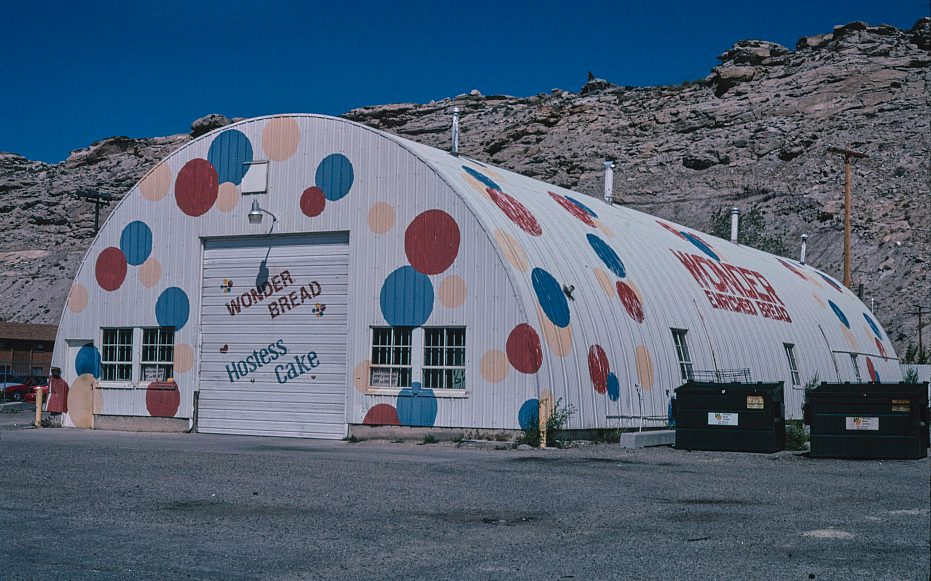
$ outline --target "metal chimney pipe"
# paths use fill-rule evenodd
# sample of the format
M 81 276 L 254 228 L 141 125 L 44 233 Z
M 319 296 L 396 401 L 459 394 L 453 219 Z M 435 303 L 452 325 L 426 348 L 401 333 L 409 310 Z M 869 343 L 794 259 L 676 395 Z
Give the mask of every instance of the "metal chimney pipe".
M 806 260 L 807 243 L 808 235 L 804 233 L 801 237 L 800 263 L 803 265 L 805 264 Z
M 613 204 L 613 170 L 615 166 L 614 162 L 611 160 L 605 160 L 603 163 L 605 173 L 604 180 L 604 201 L 610 205 Z
M 459 117 L 460 109 L 457 107 L 453 107 L 452 134 L 452 147 L 451 151 L 452 155 L 457 156 L 459 155 Z
M 730 209 L 731 223 L 730 241 L 734 243 L 738 243 L 739 217 L 740 211 L 737 207 L 733 207 Z

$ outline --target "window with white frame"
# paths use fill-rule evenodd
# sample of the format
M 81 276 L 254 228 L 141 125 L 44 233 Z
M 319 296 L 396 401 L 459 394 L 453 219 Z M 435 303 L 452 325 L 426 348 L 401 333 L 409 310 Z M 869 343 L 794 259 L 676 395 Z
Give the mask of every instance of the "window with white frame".
M 102 332 L 101 367 L 101 380 L 106 381 L 132 381 L 133 353 L 133 328 L 104 328 Z
M 424 388 L 437 389 L 466 389 L 465 364 L 465 327 L 449 327 L 447 328 L 424 328 L 424 345 L 423 384 Z
M 142 347 L 140 361 L 140 369 L 139 380 L 143 382 L 164 381 L 173 376 L 174 336 L 174 328 L 142 328 Z
M 688 330 L 682 329 L 671 329 L 673 337 L 679 364 L 681 377 L 683 381 L 687 381 L 693 378 L 693 367 L 686 339 Z
M 372 334 L 370 375 L 369 382 L 370 387 L 398 388 L 411 387 L 412 366 L 411 362 L 412 348 L 412 329 L 403 327 L 372 327 Z
M 784 346 L 790 371 L 792 385 L 794 386 L 801 385 L 797 361 L 794 350 L 794 344 L 785 343 Z

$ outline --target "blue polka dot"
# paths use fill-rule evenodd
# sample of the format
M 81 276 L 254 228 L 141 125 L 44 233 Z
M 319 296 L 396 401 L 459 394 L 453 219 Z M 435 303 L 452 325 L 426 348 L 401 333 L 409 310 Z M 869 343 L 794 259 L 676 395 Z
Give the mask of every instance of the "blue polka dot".
M 608 376 L 607 385 L 607 394 L 611 401 L 617 401 L 620 395 L 619 384 L 618 378 L 614 372 L 610 372 Z
M 864 318 L 871 329 L 878 339 L 882 340 L 883 338 L 882 334 L 878 326 L 870 316 L 865 313 L 862 314 Z
M 604 240 L 593 234 L 587 234 L 587 238 L 589 243 L 603 263 L 617 276 L 620 278 L 626 278 L 626 270 L 624 264 L 616 253 Z
M 410 266 L 405 266 L 393 271 L 385 280 L 380 291 L 380 303 L 382 314 L 386 321 L 393 326 L 416 327 L 424 324 L 431 315 L 434 304 L 434 288 L 429 278 L 425 275 L 418 272 Z
M 851 327 L 848 319 L 841 309 L 832 301 L 828 300 L 829 305 L 843 325 L 849 329 Z
M 720 259 L 712 249 L 705 243 L 696 236 L 681 230 L 680 234 L 697 248 L 709 257 L 716 261 L 720 261 Z
M 163 291 L 157 300 L 155 307 L 156 318 L 160 326 L 167 327 L 173 327 L 177 331 L 183 328 L 188 320 L 190 311 L 189 299 L 185 292 L 181 289 L 177 287 L 170 287 Z
M 842 286 L 836 281 L 830 277 L 820 272 L 816 271 L 818 275 L 830 285 L 838 291 L 843 292 Z
M 239 185 L 248 169 L 247 163 L 253 161 L 253 149 L 250 141 L 243 133 L 237 130 L 228 130 L 219 134 L 213 141 L 209 149 L 207 158 L 217 172 L 219 179 L 219 183 L 231 182 L 234 184 Z
M 532 284 L 539 303 L 545 315 L 556 326 L 563 328 L 569 325 L 570 319 L 570 313 L 568 303 L 560 284 L 547 271 L 535 267 L 532 272 Z
M 315 175 L 315 183 L 324 193 L 325 200 L 336 201 L 346 196 L 349 192 L 354 180 L 354 172 L 352 164 L 346 156 L 337 153 L 325 157 L 317 167 Z
M 497 190 L 501 191 L 501 187 L 495 182 L 488 177 L 481 173 L 469 167 L 463 165 L 462 168 L 464 171 L 487 187 Z
M 396 408 L 400 426 L 430 427 L 434 426 L 438 409 L 437 400 L 432 389 L 402 389 L 397 398 Z
M 529 399 L 524 402 L 520 408 L 518 414 L 518 422 L 522 430 L 529 430 L 533 426 L 538 424 L 539 420 L 539 399 Z
M 599 216 L 586 205 L 580 201 L 574 198 L 569 196 L 564 197 L 580 208 L 593 218 L 597 218 Z
M 152 248 L 153 238 L 151 230 L 143 221 L 133 221 L 126 226 L 123 230 L 120 239 L 120 248 L 124 254 L 128 264 L 136 266 L 142 264 L 150 255 Z
M 96 378 L 100 377 L 100 354 L 97 348 L 92 344 L 86 344 L 79 349 L 75 359 L 75 371 L 78 376 L 86 374 L 90 374 Z

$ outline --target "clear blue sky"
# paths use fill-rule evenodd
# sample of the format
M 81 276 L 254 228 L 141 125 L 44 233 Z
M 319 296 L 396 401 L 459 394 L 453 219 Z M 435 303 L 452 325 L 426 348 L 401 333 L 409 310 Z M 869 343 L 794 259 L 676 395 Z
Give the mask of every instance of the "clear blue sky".
M 478 89 L 487 94 L 531 95 L 557 87 L 577 91 L 590 71 L 616 84 L 637 86 L 675 83 L 706 77 L 717 56 L 739 39 L 758 38 L 779 42 L 791 48 L 800 36 L 829 32 L 835 24 L 858 20 L 907 28 L 929 11 L 927 0 L 691 1 L 557 1 L 515 2 L 474 0 L 467 2 L 225 0 L 99 1 L 0 0 L 0 149 L 51 162 L 61 161 L 72 150 L 111 135 L 156 136 L 189 131 L 190 121 L 211 112 L 245 117 L 284 112 L 339 114 L 358 106 L 396 102 L 426 102 Z

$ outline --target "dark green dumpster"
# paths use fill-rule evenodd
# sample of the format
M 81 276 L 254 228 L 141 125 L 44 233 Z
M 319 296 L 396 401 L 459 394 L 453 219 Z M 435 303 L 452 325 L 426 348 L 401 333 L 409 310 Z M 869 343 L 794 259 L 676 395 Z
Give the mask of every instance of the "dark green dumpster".
M 845 383 L 841 384 L 823 383 L 808 394 L 804 414 L 811 431 L 810 456 L 820 458 L 920 459 L 927 456 L 929 441 L 928 384 Z
M 676 448 L 690 450 L 733 451 L 772 453 L 783 449 L 785 442 L 783 383 L 718 383 L 689 381 L 675 390 Z

